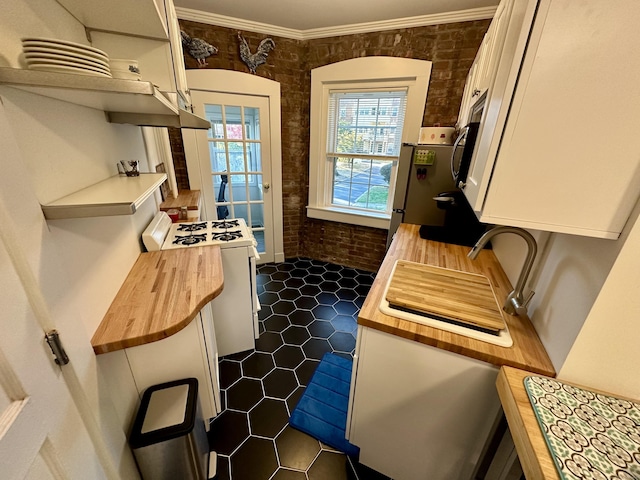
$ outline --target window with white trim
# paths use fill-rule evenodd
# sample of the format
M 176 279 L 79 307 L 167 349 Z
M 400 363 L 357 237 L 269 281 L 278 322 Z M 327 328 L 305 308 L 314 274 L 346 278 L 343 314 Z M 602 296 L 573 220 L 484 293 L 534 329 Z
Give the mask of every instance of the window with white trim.
M 330 205 L 357 211 L 391 213 L 391 173 L 399 156 L 406 105 L 406 88 L 393 90 L 330 90 L 329 94 L 326 161 L 330 163 Z
M 431 62 L 389 57 L 363 57 L 321 67 L 312 71 L 309 205 L 306 210 L 309 217 L 388 229 L 396 178 L 396 170 L 402 142 L 417 142 L 422 121 L 431 66 Z

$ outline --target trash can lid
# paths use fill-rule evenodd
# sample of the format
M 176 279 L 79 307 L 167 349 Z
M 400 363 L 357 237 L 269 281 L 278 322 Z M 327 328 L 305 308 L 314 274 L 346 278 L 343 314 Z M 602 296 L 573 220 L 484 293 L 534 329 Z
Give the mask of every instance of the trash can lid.
M 144 392 L 139 410 L 135 420 L 129 440 L 131 448 L 140 448 L 189 434 L 193 429 L 195 422 L 197 402 L 198 381 L 194 378 L 189 378 L 157 385 L 150 387 Z

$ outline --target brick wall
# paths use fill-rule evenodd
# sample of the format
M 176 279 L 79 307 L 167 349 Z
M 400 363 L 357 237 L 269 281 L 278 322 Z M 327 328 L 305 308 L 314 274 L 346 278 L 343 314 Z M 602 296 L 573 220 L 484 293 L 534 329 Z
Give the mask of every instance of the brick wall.
M 377 270 L 384 256 L 387 231 L 307 218 L 305 208 L 308 196 L 309 107 L 311 69 L 351 58 L 374 55 L 404 57 L 432 61 L 432 72 L 423 121 L 424 127 L 438 123 L 444 126 L 453 126 L 456 122 L 466 76 L 490 22 L 484 20 L 301 41 L 272 36 L 277 46 L 269 55 L 267 64 L 260 66 L 257 71 L 258 75 L 277 81 L 281 84 L 283 213 L 284 231 L 284 249 L 286 258 L 302 256 L 372 271 Z M 202 38 L 220 49 L 216 55 L 208 58 L 208 68 L 227 69 L 248 72 L 246 65 L 239 58 L 237 30 L 180 20 L 181 28 L 192 37 Z M 180 131 L 170 133 L 178 183 L 183 188 L 188 184 Z M 253 52 L 261 40 L 269 36 L 242 31 Z M 185 53 L 186 69 L 197 68 L 197 61 Z

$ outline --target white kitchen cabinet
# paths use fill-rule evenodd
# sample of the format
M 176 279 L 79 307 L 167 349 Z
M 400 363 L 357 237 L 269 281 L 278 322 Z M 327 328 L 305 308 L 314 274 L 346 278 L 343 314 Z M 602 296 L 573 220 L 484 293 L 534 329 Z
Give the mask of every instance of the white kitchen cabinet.
M 480 92 L 477 87 L 476 80 L 476 75 L 478 68 L 478 56 L 476 56 L 467 76 L 462 98 L 460 110 L 458 117 L 457 128 L 460 129 L 469 123 L 470 119 L 470 113 L 472 105 L 479 99 Z
M 136 386 L 140 395 L 149 387 L 157 384 L 185 378 L 196 378 L 199 384 L 198 395 L 202 408 L 204 418 L 208 419 L 216 416 L 221 410 L 218 376 L 218 356 L 212 318 L 209 308 L 205 306 L 195 319 L 179 332 L 164 339 L 143 345 L 125 349 L 126 354 Z
M 489 91 L 476 146 L 464 192 L 481 222 L 612 239 L 617 238 L 638 198 L 640 188 L 640 142 L 635 121 L 640 115 L 640 95 L 638 83 L 640 68 L 637 50 L 640 45 L 640 32 L 634 20 L 640 16 L 640 4 L 632 0 L 611 3 L 589 0 L 579 4 L 558 0 L 528 1 L 519 30 L 510 27 L 495 81 Z M 533 19 L 532 27 L 528 26 L 529 18 Z
M 191 102 L 187 85 L 180 29 L 174 5 L 172 0 L 159 0 L 162 4 L 163 21 L 167 24 L 167 35 L 163 38 L 143 38 L 105 31 L 90 31 L 93 46 L 106 52 L 110 58 L 121 58 L 138 60 L 141 78 L 154 84 L 163 92 L 172 92 L 176 94 L 175 103 L 180 110 L 191 112 Z M 190 128 L 198 128 L 209 129 L 209 124 L 205 119 L 203 125 L 186 125 Z
M 486 33 L 466 80 L 458 122 L 458 128 L 462 128 L 471 121 L 471 109 L 481 96 L 491 87 L 497 72 L 499 59 L 506 39 L 506 35 L 510 20 L 515 0 L 504 0 L 497 8 L 489 28 Z
M 360 462 L 392 478 L 407 480 L 427 479 L 432 480 L 471 479 L 500 410 L 500 404 L 495 387 L 498 369 L 493 365 L 366 327 L 359 326 L 351 389 L 347 428 L 347 436 L 350 442 L 360 447 Z

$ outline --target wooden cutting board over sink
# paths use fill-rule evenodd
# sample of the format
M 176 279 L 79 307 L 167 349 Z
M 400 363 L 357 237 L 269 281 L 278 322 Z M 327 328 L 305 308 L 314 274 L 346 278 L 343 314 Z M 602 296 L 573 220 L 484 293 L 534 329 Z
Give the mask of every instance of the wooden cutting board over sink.
M 496 295 L 488 278 L 482 275 L 406 261 L 398 260 L 387 291 L 386 298 L 391 308 L 469 326 L 476 329 L 494 334 L 505 328 L 503 313 L 497 302 Z

